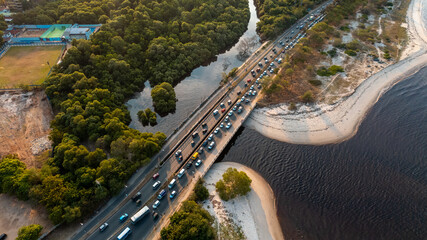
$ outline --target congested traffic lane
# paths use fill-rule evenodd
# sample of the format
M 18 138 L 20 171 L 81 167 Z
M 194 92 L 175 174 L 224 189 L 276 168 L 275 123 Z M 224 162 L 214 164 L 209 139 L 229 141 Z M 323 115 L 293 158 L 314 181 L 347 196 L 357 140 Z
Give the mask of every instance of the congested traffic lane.
M 178 149 L 182 149 L 183 161 L 178 161 L 174 154 L 171 154 L 167 161 L 163 164 L 159 171 L 160 179 L 164 185 L 156 191 L 152 190 L 152 184 L 155 181 L 150 181 L 138 190 L 142 192 L 141 200 L 143 204 L 137 206 L 133 201 L 129 201 L 118 211 L 113 214 L 107 221 L 111 225 L 103 232 L 96 231 L 90 237 L 90 239 L 111 239 L 116 237 L 126 226 L 130 226 L 134 232 L 133 237 L 131 235 L 128 239 L 138 239 L 145 238 L 151 231 L 157 222 L 151 218 L 146 217 L 137 224 L 133 226 L 128 219 L 124 224 L 118 220 L 123 213 L 128 213 L 129 218 L 144 205 L 149 206 L 151 210 L 155 197 L 161 189 L 165 187 L 171 178 L 171 176 L 175 176 L 176 172 L 181 169 L 181 165 L 185 164 L 185 160 L 189 158 L 195 149 L 198 149 L 204 138 L 209 135 L 215 126 L 219 123 L 218 119 L 226 113 L 228 113 L 235 103 L 241 96 L 236 93 L 245 89 L 245 81 L 242 81 L 221 101 L 225 103 L 226 111 L 215 116 L 212 113 L 207 115 L 202 122 L 201 121 L 194 131 L 199 132 L 199 136 L 194 139 L 191 136 L 191 132 Z M 251 74 L 251 70 L 256 70 L 256 63 L 260 60 L 267 56 L 267 60 L 271 61 L 270 55 L 277 55 L 271 50 L 274 48 L 281 49 L 280 41 L 283 41 L 290 37 L 294 38 L 298 32 L 290 29 L 280 38 L 276 41 L 255 59 L 251 61 L 252 68 L 246 69 L 243 79 L 249 78 L 254 79 Z M 189 179 L 192 177 L 194 169 L 194 163 L 190 171 L 186 171 L 186 176 L 178 181 L 176 188 L 180 192 L 182 188 L 186 186 Z M 170 201 L 167 197 L 168 201 L 163 200 L 156 212 L 163 214 L 168 209 Z M 206 123 L 209 130 L 205 135 L 203 131 L 202 123 Z M 221 130 L 221 134 L 214 136 L 219 140 L 223 137 L 222 133 L 227 134 L 228 132 Z M 215 147 L 212 152 L 208 153 L 205 150 L 205 154 L 219 154 Z M 231 119 L 234 123 L 238 118 L 238 115 L 234 114 Z M 229 105 L 226 101 L 231 100 L 233 104 Z M 196 141 L 193 147 L 191 144 L 192 141 Z M 294 25 L 301 24 L 303 20 Z M 221 109 L 217 104 L 216 109 Z M 234 130 L 234 124 L 230 130 Z M 206 157 L 202 153 L 201 158 Z M 205 166 L 202 163 L 202 168 Z M 103 224 L 100 221 L 99 225 Z

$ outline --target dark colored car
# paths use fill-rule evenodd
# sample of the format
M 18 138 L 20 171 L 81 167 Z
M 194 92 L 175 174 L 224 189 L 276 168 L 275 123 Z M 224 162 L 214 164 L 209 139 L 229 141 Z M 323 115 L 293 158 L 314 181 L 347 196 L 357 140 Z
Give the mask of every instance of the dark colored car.
M 153 212 L 152 217 L 153 215 L 153 219 L 159 218 L 157 217 L 159 216 L 157 212 Z
M 186 166 L 187 170 L 188 169 L 192 166 L 192 161 L 189 161 Z
M 135 201 L 141 197 L 141 192 L 139 192 L 133 196 L 132 199 L 134 201 Z

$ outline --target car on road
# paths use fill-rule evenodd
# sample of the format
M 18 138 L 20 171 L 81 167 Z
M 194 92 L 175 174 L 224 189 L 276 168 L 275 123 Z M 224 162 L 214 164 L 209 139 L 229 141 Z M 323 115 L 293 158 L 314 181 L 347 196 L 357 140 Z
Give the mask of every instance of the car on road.
M 191 168 L 192 164 L 192 161 L 189 161 L 186 166 L 187 169 Z
M 161 181 L 156 181 L 153 185 L 152 187 L 154 191 L 156 189 L 161 185 Z
M 141 197 L 141 192 L 137 192 L 132 198 L 133 201 L 135 201 Z
M 166 195 L 166 191 L 164 188 L 159 194 L 157 197 L 158 200 L 160 200 Z
M 215 146 L 215 142 L 211 142 L 208 147 L 208 150 L 212 150 Z
M 169 197 L 171 198 L 169 199 L 173 199 L 177 194 L 177 192 L 176 191 L 172 191 Z
M 100 232 L 102 232 L 109 226 L 107 222 L 106 222 L 99 227 Z M 5 238 L 0 238 L 3 239 Z
M 214 116 L 218 114 L 220 112 L 217 110 L 218 109 L 214 110 L 213 114 Z
M 185 174 L 185 170 L 183 167 L 178 174 L 177 173 L 178 178 L 183 178 L 181 177 Z
M 180 156 L 182 154 L 182 150 L 178 150 L 175 154 L 176 157 Z
M 156 200 L 152 207 L 153 209 L 157 209 L 160 204 L 160 201 L 158 200 Z
M 212 133 L 210 136 L 209 134 L 208 140 L 211 141 L 213 140 L 214 135 Z
M 233 111 L 230 111 L 228 114 L 228 116 L 233 116 Z
M 168 187 L 169 189 L 173 188 L 176 184 L 176 180 L 174 177 L 169 184 Z
M 202 145 L 203 146 L 207 146 L 208 144 L 208 140 L 205 140 Z
M 153 220 L 157 218 L 158 218 L 159 214 L 158 216 L 158 213 L 153 211 L 152 218 L 153 216 Z
M 152 178 L 153 178 L 153 180 L 157 179 L 159 177 L 159 173 L 155 173 Z
M 200 158 L 195 164 L 196 167 L 199 167 L 201 165 L 202 161 Z
M 121 216 L 119 219 L 120 222 L 124 222 L 128 217 L 128 214 L 126 213 L 122 215 Z
M 193 133 L 192 136 L 194 138 L 196 138 L 198 136 L 198 132 L 197 131 Z
M 242 108 L 244 107 L 240 106 L 237 112 L 238 112 L 239 115 L 242 111 L 244 109 Z
M 226 127 L 226 129 L 232 128 L 230 127 L 232 126 L 231 122 L 229 122 Z
M 136 202 L 137 205 L 140 205 L 142 203 L 141 199 L 138 199 Z
M 220 128 L 223 128 L 224 127 L 224 123 L 221 123 L 220 126 Z
M 218 134 L 220 130 L 220 128 L 216 128 L 214 131 L 214 134 Z

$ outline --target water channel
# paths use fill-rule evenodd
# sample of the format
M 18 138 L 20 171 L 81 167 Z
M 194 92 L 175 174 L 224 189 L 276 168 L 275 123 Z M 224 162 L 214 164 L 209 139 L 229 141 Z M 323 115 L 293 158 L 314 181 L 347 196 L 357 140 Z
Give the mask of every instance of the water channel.
M 259 20 L 256 13 L 256 9 L 253 0 L 249 0 L 250 18 L 246 32 L 242 35 L 237 43 L 227 51 L 217 56 L 216 60 L 210 63 L 206 66 L 201 66 L 192 71 L 191 75 L 187 77 L 174 87 L 178 101 L 176 105 L 176 112 L 163 117 L 157 116 L 157 120 L 158 124 L 154 126 L 142 126 L 137 117 L 137 112 L 145 109 L 149 107 L 153 110 L 153 105 L 151 97 L 151 89 L 150 84 L 146 81 L 144 90 L 136 95 L 126 103 L 132 119 L 130 127 L 138 130 L 142 132 L 150 132 L 154 133 L 158 131 L 164 132 L 168 136 L 201 104 L 207 97 L 219 87 L 223 72 L 227 73 L 235 67 L 241 66 L 244 63 L 238 59 L 238 46 L 242 40 L 256 37 L 258 43 L 253 49 L 260 47 L 259 38 L 256 32 L 256 24 Z

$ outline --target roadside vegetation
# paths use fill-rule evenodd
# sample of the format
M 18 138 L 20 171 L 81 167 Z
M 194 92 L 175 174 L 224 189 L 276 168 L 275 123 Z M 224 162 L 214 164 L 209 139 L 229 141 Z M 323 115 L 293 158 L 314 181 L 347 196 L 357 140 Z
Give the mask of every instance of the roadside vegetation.
M 236 197 L 245 195 L 251 191 L 250 185 L 252 181 L 245 172 L 241 171 L 240 172 L 234 168 L 228 168 L 223 175 L 223 179 L 219 180 L 216 184 L 216 189 L 221 199 L 227 201 Z
M 387 0 L 338 0 L 335 5 L 330 5 L 326 10 L 325 20 L 314 25 L 292 50 L 288 50 L 278 73 L 274 78 L 269 77 L 262 80 L 264 97 L 258 104 L 262 106 L 285 102 L 293 103 L 288 109 L 296 110 L 295 102 L 307 103 L 325 99 L 324 95 L 333 91 L 335 95 L 327 100 L 332 101 L 343 94 L 342 89 L 353 89 L 365 75 L 383 67 L 384 61 L 392 62 L 399 58 L 400 50 L 406 39 L 405 29 L 400 26 L 404 17 L 399 17 L 403 11 L 398 9 L 393 12 Z M 407 8 L 406 0 L 401 0 L 403 8 Z M 401 20 L 393 22 L 389 20 L 389 14 L 392 18 Z
M 18 238 L 17 236 L 16 240 L 37 240 L 40 236 L 43 229 L 43 228 L 41 225 L 37 224 L 30 224 L 32 225 L 25 226 L 20 228 L 18 232 Z
M 257 32 L 259 32 L 262 39 L 272 39 L 283 33 L 283 31 L 287 29 L 299 19 L 308 13 L 308 9 L 312 8 L 316 5 L 324 1 L 325 0 L 306 0 L 302 1 L 282 0 L 254 0 L 257 7 L 258 13 L 260 20 L 257 24 Z
M 211 240 L 215 239 L 215 232 L 212 226 L 214 220 L 207 210 L 203 209 L 200 205 L 193 201 L 184 201 L 180 209 L 170 217 L 170 221 L 169 225 L 161 230 L 161 239 L 166 240 L 178 240 L 182 239 L 195 240 Z
M 53 146 L 53 156 L 47 160 L 41 170 L 27 170 L 24 165 L 16 163 L 10 165 L 6 178 L 9 184 L 4 190 L 24 199 L 29 198 L 36 199 L 47 208 L 51 220 L 55 223 L 70 222 L 92 212 L 102 202 L 122 189 L 126 180 L 141 166 L 149 162 L 151 157 L 160 150 L 166 138 L 163 133 L 142 133 L 128 127 L 130 117 L 124 102 L 143 86 L 144 81 L 149 80 L 153 87 L 163 83 L 174 84 L 196 67 L 205 62 L 237 41 L 246 28 L 249 17 L 247 0 L 202 0 L 174 1 L 170 0 L 136 1 L 121 0 L 115 1 L 71 1 L 65 0 L 45 3 L 25 12 L 14 16 L 14 24 L 83 23 L 104 23 L 99 32 L 95 33 L 90 41 L 85 40 L 73 41 L 62 63 L 54 67 L 53 72 L 43 84 L 46 92 L 57 114 L 51 124 L 50 138 Z M 169 111 L 175 106 L 173 89 L 167 88 L 168 96 L 167 100 L 159 98 L 156 108 L 161 107 L 160 111 Z M 0 164 L 18 160 L 14 157 L 3 159 Z M 10 187 L 17 183 L 21 188 Z
M 193 194 L 191 195 L 190 200 L 194 200 L 194 201 L 199 203 L 204 201 L 204 200 L 208 199 L 209 195 L 209 191 L 208 190 L 204 185 L 205 182 L 203 178 L 199 178 L 197 182 L 196 183 Z

